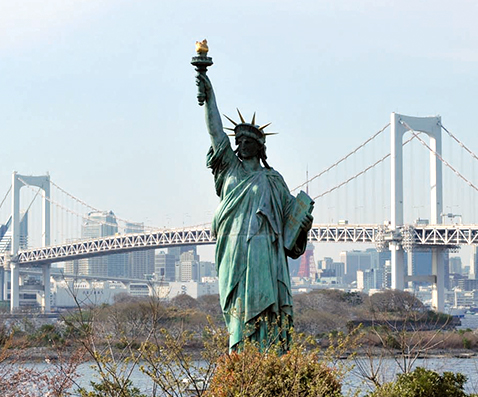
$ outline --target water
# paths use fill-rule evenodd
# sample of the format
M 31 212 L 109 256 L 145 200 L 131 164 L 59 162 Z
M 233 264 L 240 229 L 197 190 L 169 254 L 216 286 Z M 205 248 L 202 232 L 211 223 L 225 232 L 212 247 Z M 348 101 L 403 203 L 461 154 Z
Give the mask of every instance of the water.
M 477 330 L 478 328 L 478 314 L 472 315 L 467 314 L 465 317 L 461 318 L 461 326 L 457 328 L 461 329 L 465 329 L 469 328 L 473 330 Z
M 466 393 L 478 393 L 478 357 L 465 358 L 443 357 L 432 357 L 434 358 L 419 359 L 414 363 L 413 369 L 419 366 L 430 370 L 434 370 L 439 373 L 447 372 L 461 373 L 467 376 L 468 380 L 465 386 Z M 362 396 L 366 392 L 373 389 L 363 381 L 357 366 L 345 377 L 343 388 L 343 392 L 354 391 L 358 389 L 363 390 Z M 388 382 L 394 380 L 397 373 L 401 373 L 395 359 L 391 358 L 387 358 L 382 361 L 381 368 L 381 374 L 380 378 L 381 382 Z M 365 368 L 370 368 L 370 360 L 360 358 L 359 361 Z M 376 368 L 379 364 L 379 360 L 375 358 L 372 363 Z
M 440 373 L 447 371 L 454 372 L 459 372 L 467 376 L 468 380 L 465 386 L 466 393 L 478 393 L 478 357 L 465 358 L 443 357 L 431 357 L 433 358 L 420 359 L 416 361 L 414 367 L 419 366 L 434 370 Z M 370 368 L 371 362 L 365 358 L 358 358 L 356 362 L 352 361 L 343 363 L 348 364 L 355 365 L 345 377 L 343 384 L 343 389 L 344 395 L 350 394 L 351 395 L 357 390 L 361 390 L 360 396 L 373 389 L 363 381 L 357 364 L 361 364 L 362 368 Z M 90 381 L 94 381 L 99 382 L 99 379 L 91 364 L 86 363 L 79 366 L 78 370 L 80 377 L 77 381 L 77 385 L 73 387 L 73 392 L 80 387 L 90 388 Z M 130 378 L 134 386 L 138 387 L 142 392 L 151 396 L 154 385 L 150 378 L 144 374 L 136 367 L 132 373 Z M 381 365 L 380 378 L 382 382 L 392 381 L 399 370 L 397 363 L 393 358 L 387 358 L 382 360 Z M 50 364 L 43 362 L 41 363 L 29 364 L 37 369 L 46 369 Z M 377 367 L 380 361 L 376 358 L 372 360 L 372 364 Z
M 414 367 L 420 366 L 425 368 L 434 370 L 440 373 L 447 371 L 464 374 L 468 379 L 465 387 L 466 393 L 478 393 L 478 357 L 465 358 L 445 357 L 432 357 L 424 359 L 418 359 L 415 363 Z M 343 384 L 343 391 L 345 396 L 348 393 L 352 394 L 357 390 L 361 390 L 363 395 L 367 392 L 373 389 L 365 383 L 360 375 L 359 365 L 366 369 L 370 368 L 371 364 L 376 368 L 379 364 L 379 360 L 376 358 L 371 361 L 364 358 L 359 358 L 356 362 L 350 361 L 350 364 L 355 366 L 345 377 Z M 83 387 L 89 388 L 91 381 L 100 381 L 90 363 L 79 365 L 78 372 L 80 376 L 73 390 Z M 132 373 L 130 378 L 134 386 L 138 387 L 142 392 L 151 396 L 154 385 L 150 378 L 142 373 L 139 368 L 135 368 Z M 392 358 L 387 358 L 382 360 L 381 367 L 381 381 L 384 382 L 392 381 L 400 371 L 396 361 Z M 470 328 L 474 330 L 478 330 L 478 315 L 466 315 L 462 320 L 462 324 L 459 328 L 463 329 Z M 39 363 L 32 363 L 28 365 L 41 370 L 46 370 L 49 364 L 44 362 Z

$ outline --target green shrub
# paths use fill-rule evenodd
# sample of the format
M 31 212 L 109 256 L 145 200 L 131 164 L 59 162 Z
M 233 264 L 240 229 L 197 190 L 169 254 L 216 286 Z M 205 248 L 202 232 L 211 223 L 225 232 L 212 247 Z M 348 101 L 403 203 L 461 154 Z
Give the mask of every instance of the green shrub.
M 398 375 L 396 382 L 388 383 L 378 388 L 367 396 L 374 397 L 464 397 L 468 395 L 464 391 L 464 385 L 467 379 L 464 375 L 459 373 L 445 372 L 441 375 L 434 371 L 418 367 L 412 372 Z
M 400 349 L 401 347 L 401 346 L 397 339 L 392 335 L 387 335 L 385 341 L 385 346 L 392 349 Z
M 84 388 L 78 389 L 78 392 L 81 397 L 118 397 L 116 396 L 125 397 L 147 397 L 146 395 L 141 393 L 139 389 L 133 386 L 131 380 L 124 380 L 124 384 L 120 385 L 116 382 L 111 382 L 105 379 L 98 383 L 91 381 L 90 384 L 93 390 L 89 391 Z
M 63 345 L 65 341 L 61 332 L 55 325 L 49 324 L 44 324 L 33 332 L 28 336 L 28 340 L 35 345 L 42 346 Z

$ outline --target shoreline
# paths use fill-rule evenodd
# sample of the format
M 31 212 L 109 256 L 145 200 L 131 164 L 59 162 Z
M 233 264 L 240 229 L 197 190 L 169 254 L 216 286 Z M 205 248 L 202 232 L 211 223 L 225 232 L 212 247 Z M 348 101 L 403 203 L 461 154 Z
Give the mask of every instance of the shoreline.
M 64 350 L 59 354 L 57 350 L 49 347 L 32 347 L 30 348 L 22 349 L 22 355 L 18 357 L 15 353 L 6 361 L 27 362 L 43 362 L 49 360 L 56 362 L 60 360 L 68 360 L 76 349 L 70 347 Z M 432 349 L 432 350 L 420 353 L 416 357 L 416 353 L 412 353 L 407 357 L 419 360 L 446 358 L 469 359 L 478 357 L 478 351 L 469 349 Z M 381 357 L 386 358 L 403 357 L 400 351 L 393 352 L 389 350 L 384 350 L 376 349 L 372 353 L 362 348 L 355 351 L 351 351 L 339 357 L 340 360 L 344 360 L 351 359 L 354 354 L 358 359 L 379 358 Z M 199 358 L 201 349 L 197 348 L 185 349 L 194 356 Z M 88 362 L 92 360 L 84 360 L 84 362 Z

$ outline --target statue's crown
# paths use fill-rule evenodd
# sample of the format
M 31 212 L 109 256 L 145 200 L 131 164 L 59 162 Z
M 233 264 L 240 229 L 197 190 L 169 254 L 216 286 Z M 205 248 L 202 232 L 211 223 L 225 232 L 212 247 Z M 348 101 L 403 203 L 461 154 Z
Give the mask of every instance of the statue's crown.
M 229 136 L 233 136 L 237 138 L 241 136 L 247 136 L 256 140 L 262 144 L 266 143 L 265 142 L 265 137 L 268 135 L 274 135 L 277 133 L 264 132 L 264 129 L 272 123 L 270 123 L 260 126 L 255 123 L 255 112 L 251 122 L 247 123 L 243 117 L 239 109 L 237 109 L 241 122 L 242 123 L 237 123 L 227 116 L 223 115 L 233 124 L 234 124 L 234 128 L 224 128 L 234 132 L 233 134 L 228 134 Z

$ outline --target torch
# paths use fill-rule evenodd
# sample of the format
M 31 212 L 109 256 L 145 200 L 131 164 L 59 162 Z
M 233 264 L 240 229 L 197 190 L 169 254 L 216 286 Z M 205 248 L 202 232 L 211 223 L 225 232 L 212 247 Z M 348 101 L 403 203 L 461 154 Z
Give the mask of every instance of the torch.
M 207 56 L 208 50 L 207 40 L 205 39 L 200 42 L 196 42 L 196 48 L 197 56 L 192 57 L 191 64 L 195 66 L 195 70 L 197 71 L 197 75 L 205 75 L 208 67 L 213 64 L 212 58 Z M 199 105 L 201 106 L 205 103 L 206 97 L 204 83 L 202 80 L 199 80 L 197 97 Z

